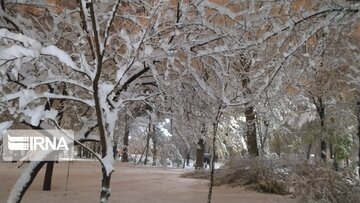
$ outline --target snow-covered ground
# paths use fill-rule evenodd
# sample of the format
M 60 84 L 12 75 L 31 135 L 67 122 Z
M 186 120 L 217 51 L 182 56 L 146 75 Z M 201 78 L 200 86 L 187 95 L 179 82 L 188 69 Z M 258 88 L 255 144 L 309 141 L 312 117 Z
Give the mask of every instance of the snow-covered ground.
M 115 171 L 112 176 L 111 188 L 112 192 L 110 202 L 115 203 L 119 202 L 124 203 L 189 203 L 206 202 L 208 189 L 208 181 L 184 178 L 180 178 L 180 175 L 188 170 L 158 167 L 146 167 L 142 165 L 136 165 L 129 163 L 125 164 L 117 162 L 115 164 Z M 69 184 L 65 196 L 66 181 L 68 162 L 60 162 L 55 165 L 53 180 L 52 191 L 42 192 L 42 186 L 44 174 L 44 169 L 41 170 L 31 187 L 24 197 L 23 202 L 30 203 L 56 203 L 60 202 L 75 203 L 87 202 L 85 203 L 99 202 L 99 193 L 101 174 L 98 162 L 85 160 L 70 162 Z M 242 188 L 218 187 L 214 187 L 213 202 L 218 203 L 290 203 L 295 201 L 283 196 L 263 194 L 252 191 L 246 191 Z M 0 175 L 1 179 L 0 190 L 0 202 L 5 202 L 13 185 L 20 174 L 24 169 L 24 165 L 21 169 L 16 167 L 21 163 L 10 163 L 0 162 Z

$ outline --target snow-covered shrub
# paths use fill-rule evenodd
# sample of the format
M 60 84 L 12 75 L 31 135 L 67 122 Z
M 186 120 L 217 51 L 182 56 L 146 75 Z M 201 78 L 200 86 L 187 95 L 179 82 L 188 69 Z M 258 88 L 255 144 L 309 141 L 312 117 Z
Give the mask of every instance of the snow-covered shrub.
M 360 187 L 359 182 L 351 171 L 346 169 L 341 171 L 335 171 L 332 166 L 321 166 L 305 163 L 303 164 L 298 164 L 289 178 L 289 182 L 291 186 L 295 196 L 299 198 L 299 202 L 308 202 L 327 203 L 331 202 L 336 203 L 347 203 L 360 202 Z
M 240 159 L 224 167 L 216 172 L 215 177 L 215 185 L 243 186 L 257 191 L 284 195 L 291 194 L 298 202 L 305 203 L 347 203 L 360 202 L 360 183 L 355 174 L 349 169 L 345 169 L 341 171 L 336 171 L 332 165 L 316 164 L 310 164 L 306 162 L 298 160 L 272 159 Z M 194 171 L 182 175 L 181 177 L 200 179 L 209 179 L 210 175 L 208 171 Z
M 227 165 L 220 172 L 216 179 L 215 184 L 220 185 L 228 184 L 234 186 L 245 186 L 249 188 L 253 189 L 257 191 L 264 192 L 279 194 L 288 194 L 289 192 L 285 173 L 282 173 L 282 170 L 273 170 L 277 168 L 282 168 L 277 164 L 269 160 L 255 159 L 241 159 L 236 162 L 232 165 Z

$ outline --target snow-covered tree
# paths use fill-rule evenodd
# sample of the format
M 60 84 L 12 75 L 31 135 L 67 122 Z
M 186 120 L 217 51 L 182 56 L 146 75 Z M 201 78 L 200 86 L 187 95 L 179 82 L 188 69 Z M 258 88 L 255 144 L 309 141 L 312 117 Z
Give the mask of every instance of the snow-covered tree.
M 30 16 L 34 21 L 28 20 L 21 14 L 34 8 L 26 5 L 6 4 L 6 11 L 1 10 L 2 26 L 0 31 L 1 45 L 0 63 L 2 64 L 2 96 L 1 103 L 10 108 L 2 108 L 2 111 L 8 111 L 15 119 L 20 116 L 30 119 L 30 124 L 36 126 L 42 120 L 46 120 L 49 126 L 44 128 L 56 127 L 61 128 L 57 109 L 48 109 L 44 107 L 50 99 L 70 101 L 77 107 L 87 109 L 83 115 L 75 115 L 83 122 L 87 120 L 96 124 L 98 139 L 101 146 L 101 154 L 95 156 L 101 162 L 102 174 L 102 185 L 100 201 L 107 202 L 110 195 L 110 181 L 113 170 L 113 145 L 115 129 L 118 119 L 119 113 L 123 106 L 132 101 L 144 100 L 154 94 L 137 90 L 142 81 L 135 81 L 150 69 L 148 64 L 152 64 L 152 60 L 147 58 L 153 51 L 151 41 L 156 33 L 161 10 L 163 5 L 163 1 L 150 1 L 146 4 L 140 4 L 117 1 L 100 2 L 86 1 L 79 1 L 78 5 L 70 4 L 60 8 L 60 11 L 41 7 L 35 7 L 35 13 L 40 10 L 48 11 L 44 17 L 44 22 L 38 22 L 39 18 Z M 12 189 L 8 202 L 19 202 L 32 180 L 40 163 L 33 162 Z M 64 111 L 72 109 L 65 107 Z M 77 141 L 82 138 L 76 137 Z

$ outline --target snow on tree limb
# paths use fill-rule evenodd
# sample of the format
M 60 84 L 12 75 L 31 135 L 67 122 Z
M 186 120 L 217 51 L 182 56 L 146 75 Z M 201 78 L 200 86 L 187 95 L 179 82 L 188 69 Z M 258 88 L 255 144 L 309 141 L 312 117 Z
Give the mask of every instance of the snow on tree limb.
M 17 45 L 16 45 L 11 46 L 11 47 L 0 50 L 0 62 L 2 61 L 6 61 L 18 59 L 19 58 L 28 57 L 31 59 L 38 57 L 40 53 L 38 50 L 31 49 L 29 48 L 25 48 L 21 46 Z
M 26 88 L 34 88 L 41 85 L 54 83 L 61 82 L 67 83 L 70 84 L 81 87 L 82 88 L 90 92 L 90 93 L 93 92 L 93 89 L 88 86 L 90 85 L 86 85 L 82 83 L 79 81 L 68 78 L 62 77 L 56 77 L 52 78 L 49 78 L 43 81 L 37 82 L 31 82 L 28 84 L 24 84 L 28 87 Z
M 57 57 L 59 60 L 61 62 L 65 64 L 69 67 L 76 71 L 84 74 L 91 78 L 91 76 L 86 73 L 83 69 L 78 68 L 76 64 L 66 52 L 53 45 L 50 45 L 50 46 L 42 48 L 41 50 L 41 54 L 45 55 L 49 55 Z
M 4 38 L 11 39 L 15 41 L 21 42 L 22 43 L 24 47 L 30 48 L 31 47 L 38 50 L 42 48 L 42 46 L 40 42 L 22 34 L 11 32 L 9 30 L 2 28 L 0 30 L 0 39 Z
M 4 95 L 4 96 L 0 101 L 1 102 L 6 102 L 14 100 L 19 99 L 19 108 L 23 108 L 27 106 L 30 103 L 36 100 L 43 98 L 50 98 L 57 99 L 70 100 L 80 102 L 89 106 L 92 107 L 94 106 L 94 101 L 89 99 L 82 99 L 78 97 L 65 95 L 60 95 L 47 92 L 45 92 L 42 94 L 37 94 L 35 91 L 31 90 L 22 90 L 17 92 L 9 94 Z

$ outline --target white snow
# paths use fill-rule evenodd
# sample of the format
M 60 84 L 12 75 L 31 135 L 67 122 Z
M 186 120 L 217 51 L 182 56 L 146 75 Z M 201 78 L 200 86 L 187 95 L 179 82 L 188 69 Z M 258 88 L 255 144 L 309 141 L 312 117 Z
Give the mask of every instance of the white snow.
M 31 161 L 26 169 L 23 171 L 13 187 L 10 192 L 10 194 L 8 198 L 7 203 L 12 203 L 17 202 L 18 198 L 19 200 L 20 193 L 23 188 L 30 179 L 31 178 L 31 174 L 35 168 L 40 162 L 41 161 Z M 45 158 L 51 151 L 49 150 L 43 150 L 36 154 L 36 158 L 37 160 L 41 160 Z
M 57 110 L 51 109 L 52 110 L 48 110 L 44 111 L 44 117 L 47 118 L 54 120 L 55 120 L 56 116 L 57 116 L 58 112 Z
M 129 48 L 133 47 L 132 44 L 131 40 L 129 36 L 125 30 L 123 29 L 122 29 L 119 34 L 120 37 L 124 39 L 128 48 Z
M 1 122 L 0 125 L 0 139 L 2 139 L 4 131 L 8 129 L 13 123 L 13 121 L 4 121 L 6 122 Z
M 21 109 L 25 107 L 32 101 L 37 98 L 36 92 L 33 90 L 25 89 L 20 92 L 23 94 L 20 94 L 19 103 L 19 108 Z
M 40 98 L 44 98 L 42 97 L 49 98 L 64 99 L 77 101 L 88 105 L 89 106 L 93 107 L 95 104 L 94 100 L 92 99 L 82 99 L 78 97 L 73 96 L 59 95 L 47 92 L 46 92 L 41 95 L 37 97 Z
M 31 125 L 36 126 L 38 126 L 43 115 L 44 111 L 44 107 L 45 106 L 41 105 L 39 106 L 38 106 L 32 109 L 30 108 L 28 108 L 23 111 L 25 115 L 31 118 L 31 122 L 30 120 Z
M 62 82 L 78 86 L 85 89 L 90 92 L 93 92 L 93 90 L 91 87 L 91 86 L 83 84 L 81 81 L 74 80 L 66 77 L 51 77 L 50 75 L 50 77 L 43 80 L 41 82 L 27 81 L 26 82 L 28 88 L 34 88 L 41 85 L 46 84 L 54 83 L 58 82 Z
M 63 63 L 75 70 L 80 70 L 77 66 L 76 64 L 66 52 L 53 45 L 50 45 L 50 46 L 43 48 L 41 51 L 42 54 L 55 56 L 56 57 Z
M 153 49 L 150 45 L 146 45 L 145 48 L 145 57 L 150 56 L 153 51 Z
M 41 49 L 41 43 L 31 38 L 21 34 L 11 32 L 6 29 L 0 29 L 0 39 L 5 38 L 11 39 L 22 43 L 24 46 L 25 47 L 32 47 L 35 49 Z
M 8 48 L 2 48 L 2 50 L 0 50 L 0 60 L 11 60 L 13 59 L 20 58 L 28 56 L 34 58 L 36 58 L 41 53 L 36 50 L 31 49 L 22 47 L 23 46 L 16 45 L 14 45 Z
M 107 153 L 105 157 L 101 159 L 103 165 L 106 171 L 107 176 L 109 176 L 114 170 L 113 164 L 114 164 L 113 150 L 111 141 L 108 136 L 106 140 L 107 149 Z
M 30 175 L 39 162 L 30 162 L 29 166 L 23 171 L 15 184 L 12 189 L 8 198 L 7 203 L 13 203 L 18 201 L 22 188 L 26 186 L 24 185 L 29 181 L 31 177 Z
M 125 72 L 126 69 L 125 66 L 120 67 L 122 66 L 118 67 L 118 69 L 116 75 L 116 80 L 118 81 L 123 80 L 123 79 Z
M 198 77 L 198 73 L 197 75 L 193 69 L 191 72 L 191 73 L 193 77 L 204 92 L 214 100 L 216 100 L 216 97 L 214 95 L 214 91 L 210 86 L 206 85 L 205 81 L 201 80 L 199 76 Z

